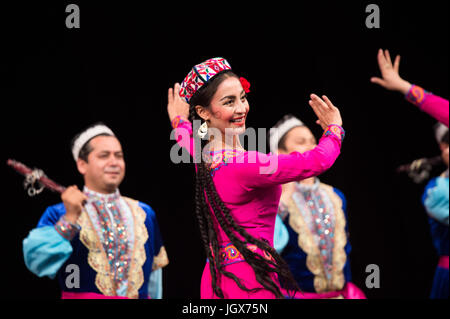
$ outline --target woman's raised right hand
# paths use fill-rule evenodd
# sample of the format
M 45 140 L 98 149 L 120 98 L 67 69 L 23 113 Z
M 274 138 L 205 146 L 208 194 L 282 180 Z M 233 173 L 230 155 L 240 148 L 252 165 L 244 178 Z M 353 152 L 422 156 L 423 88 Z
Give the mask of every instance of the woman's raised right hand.
M 167 109 L 170 121 L 172 122 L 175 118 L 175 117 L 180 116 L 186 119 L 188 119 L 189 113 L 189 104 L 187 103 L 179 96 L 180 86 L 177 82 L 173 88 L 169 88 L 168 93 L 168 104 Z

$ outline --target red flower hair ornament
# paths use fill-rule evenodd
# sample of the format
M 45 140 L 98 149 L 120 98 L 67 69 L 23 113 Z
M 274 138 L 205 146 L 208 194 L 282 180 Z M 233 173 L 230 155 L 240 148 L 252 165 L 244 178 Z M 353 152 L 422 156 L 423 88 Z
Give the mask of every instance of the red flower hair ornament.
M 250 91 L 250 84 L 244 77 L 240 77 L 239 79 L 243 88 L 245 92 L 245 93 L 249 93 Z

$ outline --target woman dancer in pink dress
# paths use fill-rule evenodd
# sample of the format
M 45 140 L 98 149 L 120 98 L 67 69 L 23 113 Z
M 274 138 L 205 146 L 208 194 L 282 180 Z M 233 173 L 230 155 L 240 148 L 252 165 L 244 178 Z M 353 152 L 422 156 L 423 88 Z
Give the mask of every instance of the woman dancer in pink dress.
M 168 113 L 179 145 L 187 149 L 196 162 L 195 199 L 196 213 L 207 259 L 201 282 L 201 298 L 259 299 L 272 298 L 283 298 L 298 289 L 286 264 L 273 247 L 274 227 L 281 191 L 282 184 L 321 174 L 332 166 L 339 154 L 344 133 L 340 112 L 325 95 L 322 99 L 312 93 L 309 103 L 318 117 L 318 122 L 325 131 L 317 147 L 302 154 L 296 152 L 284 155 L 265 154 L 254 151 L 247 151 L 241 146 L 238 135 L 245 132 L 245 121 L 249 111 L 248 95 L 249 83 L 232 72 L 229 63 L 224 58 L 213 58 L 195 66 L 180 85 L 178 83 L 168 91 Z M 192 130 L 198 120 L 203 123 L 198 130 Z M 203 149 L 203 142 L 208 142 L 208 152 Z M 288 291 L 280 289 L 281 280 Z

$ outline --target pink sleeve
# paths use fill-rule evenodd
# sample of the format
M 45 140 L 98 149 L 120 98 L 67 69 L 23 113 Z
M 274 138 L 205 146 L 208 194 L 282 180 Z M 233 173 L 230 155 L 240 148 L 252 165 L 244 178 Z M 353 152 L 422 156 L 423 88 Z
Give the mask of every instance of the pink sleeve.
M 448 127 L 449 125 L 449 101 L 438 96 L 432 94 L 426 91 L 422 88 L 416 85 L 412 85 L 405 97 L 408 101 L 419 107 L 420 109 L 428 114 L 440 122 Z
M 171 123 L 172 127 L 174 130 L 176 140 L 179 146 L 186 149 L 192 157 L 194 157 L 195 151 L 194 144 L 194 140 L 192 130 L 192 126 L 191 122 L 184 118 L 177 116 Z
M 257 152 L 248 152 L 246 157 L 244 158 L 245 162 L 235 165 L 234 176 L 244 188 L 255 188 L 283 184 L 322 174 L 331 167 L 339 155 L 342 141 L 345 133 L 341 127 L 336 125 L 330 125 L 324 133 L 318 144 L 313 150 L 303 153 L 296 152 L 286 155 L 264 154 Z

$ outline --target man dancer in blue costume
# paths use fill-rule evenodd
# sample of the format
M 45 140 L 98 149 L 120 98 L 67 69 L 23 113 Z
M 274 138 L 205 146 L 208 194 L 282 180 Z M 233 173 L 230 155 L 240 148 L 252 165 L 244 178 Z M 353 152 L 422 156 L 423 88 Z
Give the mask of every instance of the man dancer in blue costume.
M 84 187 L 81 192 L 76 186 L 68 187 L 61 196 L 62 203 L 48 207 L 35 227 L 23 241 L 24 260 L 27 268 L 40 277 L 47 276 L 58 279 L 63 299 L 156 298 L 162 298 L 162 268 L 168 264 L 167 254 L 163 245 L 155 213 L 149 205 L 121 195 L 118 188 L 125 175 L 125 163 L 121 144 L 110 128 L 102 124 L 96 124 L 77 135 L 72 142 L 72 151 L 79 173 L 84 177 Z M 71 284 L 67 284 L 69 275 L 80 277 Z M 76 273 L 66 272 L 67 269 L 77 269 Z

